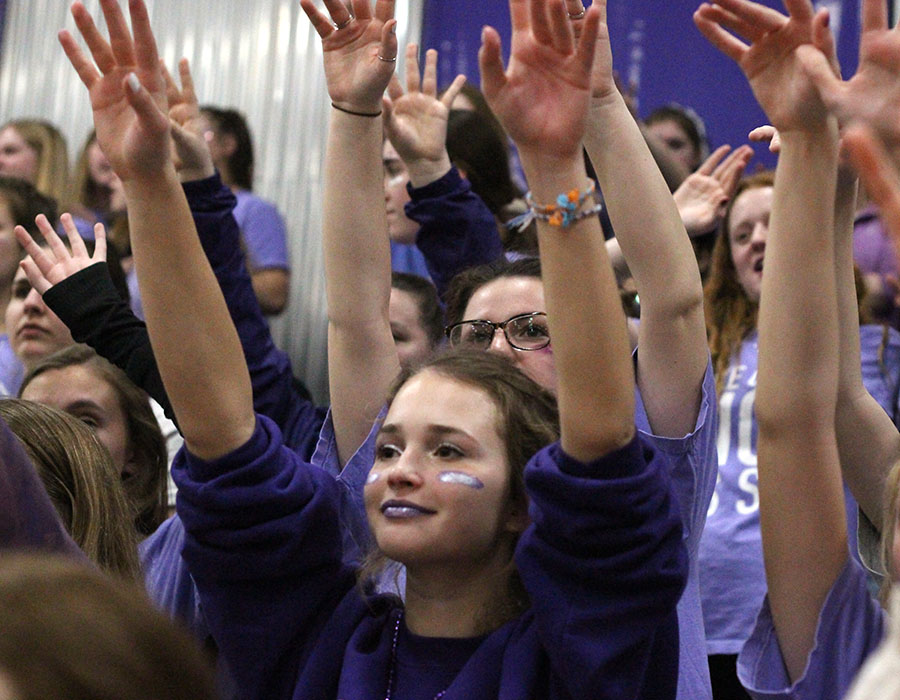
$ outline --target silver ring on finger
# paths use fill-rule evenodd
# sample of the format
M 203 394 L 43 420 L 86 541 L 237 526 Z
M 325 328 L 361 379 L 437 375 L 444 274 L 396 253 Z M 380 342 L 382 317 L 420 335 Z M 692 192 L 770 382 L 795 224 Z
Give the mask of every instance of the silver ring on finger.
M 576 20 L 584 18 L 586 11 L 587 10 L 583 9 L 578 13 L 574 14 L 568 12 L 568 17 L 572 20 Z
M 345 28 L 351 24 L 354 19 L 352 16 L 343 22 L 339 24 L 334 25 L 335 30 L 339 31 Z
M 396 56 L 392 58 L 388 58 L 380 54 L 378 54 L 377 58 L 381 61 L 389 63 L 396 63 L 397 59 L 397 57 Z

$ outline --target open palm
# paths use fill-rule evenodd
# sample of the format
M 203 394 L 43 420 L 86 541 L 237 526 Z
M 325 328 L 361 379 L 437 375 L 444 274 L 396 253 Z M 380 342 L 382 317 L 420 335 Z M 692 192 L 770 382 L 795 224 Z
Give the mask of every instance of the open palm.
M 394 0 L 377 0 L 373 12 L 368 0 L 353 0 L 350 9 L 340 0 L 326 0 L 325 4 L 334 23 L 316 8 L 312 0 L 301 0 L 301 5 L 322 40 L 325 72 L 329 95 L 333 103 L 348 109 L 364 111 L 376 111 L 380 108 L 382 95 L 394 71 L 394 63 L 388 60 L 397 56 L 397 42 L 393 30 L 396 24 L 393 19 Z
M 803 67 L 802 47 L 814 50 L 814 14 L 809 0 L 787 0 L 785 3 L 791 14 L 787 17 L 768 7 L 744 0 L 717 0 L 716 5 L 702 4 L 693 17 L 700 30 L 713 45 L 735 61 L 747 77 L 756 98 L 774 126 L 781 132 L 807 128 L 812 124 L 824 121 L 827 115 L 825 108 L 813 84 Z M 748 46 L 727 31 L 734 31 L 751 42 Z
M 486 28 L 480 54 L 482 85 L 487 100 L 507 131 L 521 150 L 539 149 L 546 155 L 567 158 L 580 150 L 591 92 L 591 71 L 600 17 L 598 2 L 587 12 L 580 40 L 576 43 L 563 0 L 511 0 L 510 5 L 513 32 L 510 61 L 505 73 L 501 62 L 499 37 L 493 29 Z
M 123 181 L 158 172 L 169 160 L 169 131 L 166 107 L 165 87 L 159 65 L 156 45 L 151 31 L 146 8 L 141 0 L 132 2 L 130 7 L 134 38 L 129 31 L 116 0 L 100 0 L 109 31 L 109 43 L 101 36 L 88 12 L 80 2 L 73 4 L 72 11 L 76 24 L 92 55 L 93 62 L 86 57 L 68 32 L 60 32 L 60 41 L 70 61 L 89 92 L 98 142 L 117 174 Z M 132 87 L 125 87 L 130 75 L 136 77 L 138 83 Z

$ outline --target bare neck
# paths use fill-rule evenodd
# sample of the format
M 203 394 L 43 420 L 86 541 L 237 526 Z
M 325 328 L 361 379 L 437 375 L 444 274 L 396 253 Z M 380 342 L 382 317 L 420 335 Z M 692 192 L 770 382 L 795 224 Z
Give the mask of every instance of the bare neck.
M 406 626 L 412 633 L 422 636 L 460 638 L 477 636 L 492 631 L 485 626 L 490 612 L 508 601 L 509 556 L 500 555 L 488 562 L 460 566 L 459 561 L 449 564 L 408 566 L 405 601 Z

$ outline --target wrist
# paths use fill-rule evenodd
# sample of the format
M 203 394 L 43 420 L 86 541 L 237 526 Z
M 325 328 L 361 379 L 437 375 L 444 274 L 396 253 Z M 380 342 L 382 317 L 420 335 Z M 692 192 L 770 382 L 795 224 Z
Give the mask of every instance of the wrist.
M 406 162 L 410 183 L 413 188 L 420 188 L 432 183 L 444 176 L 449 172 L 452 166 L 448 155 L 445 151 L 440 158 L 436 160 L 424 159 L 416 159 Z
M 382 112 L 382 106 L 380 98 L 377 102 L 370 102 L 366 101 L 360 102 L 333 100 L 331 104 L 333 109 L 345 114 L 357 117 L 368 118 L 375 118 L 381 116 Z

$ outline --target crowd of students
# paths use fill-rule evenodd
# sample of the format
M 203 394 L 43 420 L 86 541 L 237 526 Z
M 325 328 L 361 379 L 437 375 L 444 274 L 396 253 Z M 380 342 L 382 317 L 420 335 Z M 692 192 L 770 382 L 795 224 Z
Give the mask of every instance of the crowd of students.
M 778 154 L 778 169 L 742 177 L 753 155 L 749 146 L 709 150 L 700 118 L 674 104 L 640 122 L 614 80 L 604 0 L 509 0 L 513 38 L 505 66 L 498 32 L 487 26 L 481 36 L 479 92 L 459 76 L 439 92 L 436 51 L 407 46 L 400 80 L 393 0 L 300 0 L 321 42 L 331 111 L 324 158 L 322 240 L 327 296 L 330 407 L 315 406 L 271 338 L 265 316 L 284 308 L 289 278 L 280 216 L 252 190 L 250 131 L 237 112 L 199 105 L 187 60 L 173 77 L 160 63 L 144 0 L 129 0 L 129 24 L 117 0 L 100 0 L 108 39 L 80 1 L 71 10 L 87 51 L 65 30 L 59 41 L 91 98 L 95 130 L 85 142 L 77 188 L 67 189 L 64 143 L 50 124 L 17 120 L 0 129 L 0 302 L 7 306 L 0 358 L 0 422 L 0 698 L 710 698 L 900 698 L 900 634 L 890 584 L 900 578 L 900 433 L 897 428 L 900 339 L 886 312 L 875 323 L 866 292 L 891 297 L 891 273 L 853 270 L 859 177 L 880 216 L 882 243 L 900 249 L 900 120 L 900 29 L 890 29 L 883 0 L 864 0 L 857 75 L 842 80 L 826 11 L 806 0 L 785 0 L 786 14 L 748 0 L 714 0 L 693 15 L 697 29 L 744 72 L 770 123 L 751 133 Z

